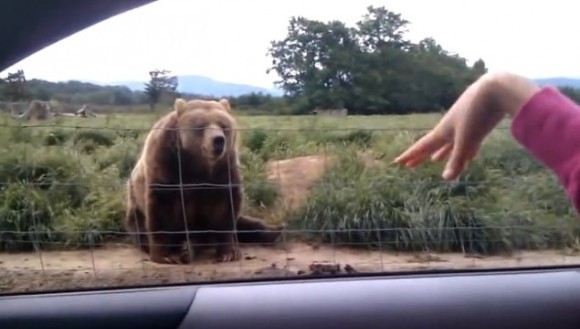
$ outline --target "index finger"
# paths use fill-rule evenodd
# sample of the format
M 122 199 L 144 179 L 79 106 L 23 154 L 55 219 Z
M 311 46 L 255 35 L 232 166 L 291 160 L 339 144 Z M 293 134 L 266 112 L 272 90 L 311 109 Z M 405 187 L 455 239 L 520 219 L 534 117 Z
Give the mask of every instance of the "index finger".
M 442 147 L 445 143 L 444 139 L 438 137 L 431 131 L 424 136 L 416 142 L 410 147 L 406 150 L 393 161 L 394 162 L 401 165 L 406 165 L 410 163 L 418 164 L 426 158 L 431 154 Z

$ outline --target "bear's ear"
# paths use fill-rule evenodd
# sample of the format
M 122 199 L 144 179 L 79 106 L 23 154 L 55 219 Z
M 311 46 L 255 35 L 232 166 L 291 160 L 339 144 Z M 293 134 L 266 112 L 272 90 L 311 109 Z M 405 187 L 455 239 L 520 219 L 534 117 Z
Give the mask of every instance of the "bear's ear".
M 225 108 L 227 112 L 231 112 L 231 106 L 228 100 L 224 98 L 225 99 L 220 99 L 218 102 Z
M 180 98 L 176 98 L 174 104 L 174 110 L 176 111 L 178 116 L 180 116 L 185 109 L 186 107 L 186 102 L 184 99 Z

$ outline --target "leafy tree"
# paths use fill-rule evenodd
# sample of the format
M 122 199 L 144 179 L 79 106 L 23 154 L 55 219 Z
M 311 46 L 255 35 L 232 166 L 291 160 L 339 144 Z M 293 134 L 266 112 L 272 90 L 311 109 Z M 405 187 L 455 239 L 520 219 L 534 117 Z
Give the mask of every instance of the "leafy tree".
M 560 87 L 559 90 L 565 95 L 574 101 L 580 104 L 580 89 L 569 86 L 563 86 L 565 87 Z
M 175 95 L 178 84 L 178 80 L 176 76 L 169 76 L 170 71 L 166 70 L 153 70 L 149 72 L 150 77 L 150 81 L 145 84 L 145 93 L 148 97 L 149 105 L 152 112 L 159 101 L 163 94 Z
M 295 104 L 297 113 L 309 112 L 315 107 L 329 108 L 348 107 L 349 113 L 372 114 L 405 113 L 439 111 L 450 106 L 467 85 L 486 72 L 485 63 L 480 58 L 471 68 L 465 59 L 446 50 L 432 38 L 426 38 L 414 44 L 405 37 L 410 23 L 399 14 L 382 7 L 369 6 L 360 20 L 352 28 L 339 21 L 322 22 L 301 17 L 292 17 L 289 22 L 287 36 L 283 39 L 270 42 L 268 53 L 272 60 L 271 70 L 276 72 L 281 79 L 275 83 L 284 91 L 285 97 Z
M 410 22 L 402 18 L 401 14 L 392 12 L 382 7 L 369 6 L 362 19 L 356 23 L 357 27 L 357 36 L 363 51 L 368 52 L 380 51 L 386 47 L 398 49 L 406 49 L 411 43 L 405 39 L 405 35 L 408 31 L 408 26 Z
M 474 61 L 473 69 L 476 75 L 479 76 L 483 75 L 483 74 L 487 73 L 488 70 L 487 69 L 485 63 L 482 59 L 478 59 L 475 63 Z
M 23 100 L 27 100 L 31 97 L 27 87 L 27 81 L 23 70 L 18 70 L 13 73 L 8 73 L 6 78 L 0 80 L 0 98 L 9 101 L 14 102 Z
M 303 17 L 292 17 L 289 24 L 289 34 L 284 40 L 271 42 L 269 53 L 273 59 L 273 66 L 267 71 L 274 70 L 282 79 L 276 82 L 284 91 L 286 96 L 304 105 L 299 107 L 298 112 L 310 111 L 313 107 L 339 107 L 344 106 L 349 96 L 349 91 L 352 87 L 352 71 L 356 58 L 356 54 L 359 50 L 354 29 L 346 27 L 344 23 L 337 21 L 326 23 L 310 20 Z

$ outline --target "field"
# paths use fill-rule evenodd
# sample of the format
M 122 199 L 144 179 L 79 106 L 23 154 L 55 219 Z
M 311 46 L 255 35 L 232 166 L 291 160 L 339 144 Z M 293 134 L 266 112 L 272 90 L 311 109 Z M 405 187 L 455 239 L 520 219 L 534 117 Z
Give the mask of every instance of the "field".
M 414 170 L 404 170 L 389 164 L 396 155 L 438 121 L 439 115 L 319 117 L 263 116 L 238 116 L 243 130 L 242 169 L 247 197 L 244 212 L 274 222 L 286 222 L 287 229 L 280 244 L 266 247 L 244 246 L 242 261 L 226 264 L 213 264 L 210 255 L 190 265 L 174 266 L 152 264 L 128 244 L 128 237 L 121 227 L 124 210 L 124 182 L 136 159 L 145 135 L 158 114 L 111 114 L 95 119 L 66 118 L 25 124 L 6 118 L 0 121 L 0 187 L 0 292 L 209 280 L 336 272 L 329 264 L 339 264 L 341 271 L 375 272 L 410 269 L 515 266 L 580 262 L 579 245 L 580 228 L 577 218 L 555 177 L 527 155 L 510 137 L 506 121 L 491 135 L 459 181 L 444 183 L 440 177 L 442 164 L 430 163 Z

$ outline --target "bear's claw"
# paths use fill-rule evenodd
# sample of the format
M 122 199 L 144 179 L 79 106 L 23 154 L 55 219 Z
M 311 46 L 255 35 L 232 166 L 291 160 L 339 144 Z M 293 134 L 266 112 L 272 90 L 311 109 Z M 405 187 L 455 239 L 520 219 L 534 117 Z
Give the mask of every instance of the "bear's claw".
M 190 259 L 189 254 L 186 250 L 185 252 L 178 254 L 174 254 L 166 256 L 152 256 L 150 257 L 150 261 L 160 264 L 171 264 L 178 265 L 187 264 L 191 263 L 191 257 Z
M 230 248 L 226 248 L 230 250 L 226 250 L 218 252 L 216 259 L 217 262 L 231 262 L 236 261 L 241 259 L 241 251 L 237 248 L 234 247 Z

